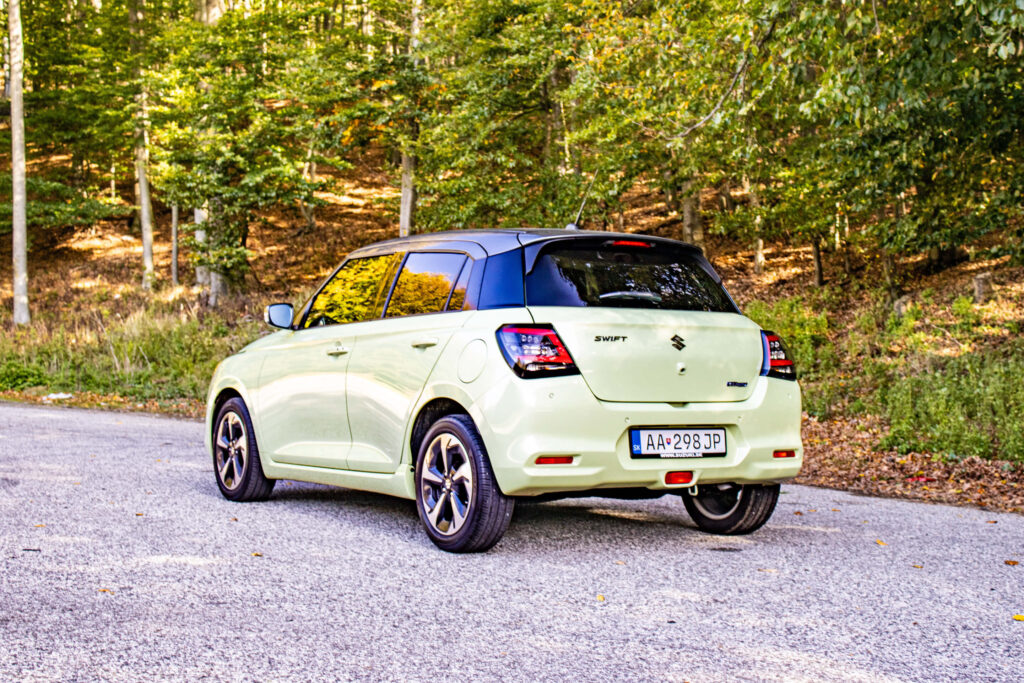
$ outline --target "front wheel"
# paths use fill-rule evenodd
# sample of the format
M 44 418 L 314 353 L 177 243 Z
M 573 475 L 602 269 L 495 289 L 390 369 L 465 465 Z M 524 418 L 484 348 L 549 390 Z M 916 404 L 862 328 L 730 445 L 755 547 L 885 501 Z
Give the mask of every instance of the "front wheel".
M 738 535 L 750 533 L 760 528 L 771 517 L 777 502 L 780 488 L 778 484 L 766 485 L 723 483 L 696 486 L 693 490 L 682 492 L 682 499 L 688 513 L 701 530 L 710 533 L 729 535 Z
M 224 497 L 230 500 L 241 502 L 264 500 L 270 496 L 275 482 L 265 477 L 261 464 L 251 419 L 243 399 L 235 397 L 225 402 L 217 414 L 213 436 L 213 463 L 219 489 Z
M 428 536 L 435 545 L 446 551 L 461 553 L 486 551 L 498 542 L 509 525 L 515 501 L 501 492 L 494 478 L 482 440 L 471 419 L 465 415 L 450 415 L 435 422 L 424 438 L 417 459 L 415 474 L 417 509 Z

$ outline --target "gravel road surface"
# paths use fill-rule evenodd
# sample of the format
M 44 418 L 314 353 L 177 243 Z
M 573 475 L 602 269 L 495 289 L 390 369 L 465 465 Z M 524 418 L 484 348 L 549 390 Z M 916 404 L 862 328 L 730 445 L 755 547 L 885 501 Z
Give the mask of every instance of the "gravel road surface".
M 423 533 L 412 502 L 343 489 L 280 481 L 270 502 L 241 505 L 221 498 L 198 423 L 149 416 L 0 404 L 0 680 L 484 680 L 555 681 L 651 680 L 1020 681 L 1024 675 L 1024 599 L 1024 516 L 857 496 L 829 490 L 785 485 L 775 515 L 765 528 L 749 537 L 715 537 L 698 532 L 675 497 L 636 502 L 589 499 L 520 505 L 505 539 L 487 555 L 455 556 L 436 550 Z

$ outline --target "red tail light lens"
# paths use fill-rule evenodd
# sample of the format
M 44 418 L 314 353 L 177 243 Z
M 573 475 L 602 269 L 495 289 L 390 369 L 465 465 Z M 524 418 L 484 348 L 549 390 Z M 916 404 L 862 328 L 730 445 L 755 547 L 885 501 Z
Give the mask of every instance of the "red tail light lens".
M 496 334 L 500 349 L 509 365 L 518 376 L 525 378 L 545 377 L 578 374 L 579 372 L 571 356 L 552 326 L 544 324 L 530 325 L 509 324 L 499 328 Z
M 795 457 L 795 450 L 777 450 L 773 452 L 773 458 L 784 458 Z
M 693 473 L 689 471 L 678 471 L 674 472 L 668 472 L 665 476 L 665 485 L 681 485 L 690 484 L 693 480 Z
M 567 465 L 573 463 L 574 457 L 572 456 L 538 456 L 535 461 L 537 465 Z
M 762 376 L 772 377 L 789 380 L 797 380 L 796 369 L 791 355 L 779 336 L 773 332 L 767 331 L 762 331 L 763 355 Z

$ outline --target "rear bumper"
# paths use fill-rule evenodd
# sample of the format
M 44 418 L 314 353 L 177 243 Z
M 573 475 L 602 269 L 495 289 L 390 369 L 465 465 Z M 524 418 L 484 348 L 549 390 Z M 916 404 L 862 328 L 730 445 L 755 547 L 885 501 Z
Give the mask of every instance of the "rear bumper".
M 693 471 L 693 483 L 773 483 L 796 477 L 802 464 L 803 449 L 800 435 L 801 401 L 798 383 L 761 376 L 747 401 L 687 404 L 677 407 L 664 403 L 616 403 L 597 400 L 580 376 L 532 380 L 523 380 L 510 375 L 509 379 L 491 387 L 475 403 L 480 414 L 474 415 L 499 484 L 504 494 L 525 496 L 606 488 L 637 488 L 677 490 L 687 486 L 664 484 L 667 471 Z M 633 459 L 630 455 L 629 428 L 647 426 L 718 426 L 726 428 L 727 453 L 724 457 L 700 458 Z M 536 465 L 537 456 L 573 456 L 572 465 Z M 795 457 L 774 458 L 775 450 L 795 450 Z

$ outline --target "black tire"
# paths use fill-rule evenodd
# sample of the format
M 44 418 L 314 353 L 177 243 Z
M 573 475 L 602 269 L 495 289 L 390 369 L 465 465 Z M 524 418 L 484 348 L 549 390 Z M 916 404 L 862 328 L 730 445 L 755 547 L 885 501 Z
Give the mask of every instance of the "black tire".
M 774 511 L 778 498 L 780 488 L 778 484 L 768 485 L 711 484 L 698 486 L 695 496 L 689 491 L 684 491 L 681 495 L 688 514 L 702 531 L 726 535 L 738 535 L 751 533 L 765 524 Z
M 241 398 L 236 397 L 225 402 L 218 412 L 214 424 L 212 438 L 212 453 L 215 477 L 222 495 L 231 501 L 244 502 L 267 500 L 276 482 L 265 477 L 260 460 L 258 448 L 251 419 L 245 403 Z
M 429 539 L 441 549 L 455 553 L 483 552 L 494 546 L 507 530 L 513 512 L 515 501 L 501 492 L 494 477 L 483 442 L 470 416 L 455 414 L 437 420 L 424 437 L 416 461 L 415 478 L 417 509 Z

